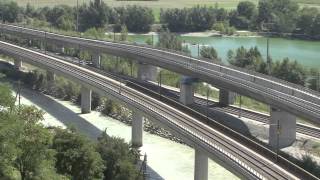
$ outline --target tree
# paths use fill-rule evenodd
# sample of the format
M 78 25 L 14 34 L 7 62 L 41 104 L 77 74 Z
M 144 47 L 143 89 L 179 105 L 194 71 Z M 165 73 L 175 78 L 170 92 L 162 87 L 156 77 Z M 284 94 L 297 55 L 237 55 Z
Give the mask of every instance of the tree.
M 304 7 L 303 9 L 299 11 L 299 17 L 297 21 L 297 27 L 299 32 L 304 34 L 311 35 L 313 30 L 314 21 L 316 17 L 319 13 L 318 9 L 314 8 L 312 8 Z
M 240 17 L 241 16 L 242 16 L 248 19 L 252 19 L 250 18 L 255 14 L 256 10 L 256 8 L 255 4 L 250 1 L 242 1 L 241 3 L 240 1 L 237 7 L 237 11 Z
M 212 47 L 202 47 L 200 53 L 201 57 L 209 59 L 213 59 L 211 60 L 218 62 L 216 61 L 220 61 L 222 60 L 218 59 L 218 56 L 216 50 Z
M 128 30 L 126 26 L 127 25 L 123 25 L 122 24 L 121 29 L 120 41 L 126 41 L 127 39 L 128 34 Z
M 123 139 L 108 136 L 105 132 L 98 138 L 97 150 L 101 155 L 101 156 L 104 161 L 106 167 L 104 174 L 106 180 L 110 179 L 119 180 L 127 180 L 136 179 L 138 176 L 138 172 L 134 164 L 139 159 L 139 154 L 134 153 L 135 151 L 130 148 L 129 144 L 125 143 Z
M 228 62 L 233 65 L 239 67 L 245 68 L 259 72 L 263 72 L 262 73 L 265 71 L 266 65 L 264 61 L 258 48 L 257 47 L 251 48 L 248 50 L 243 47 L 241 47 L 236 50 L 236 53 L 234 53 L 231 49 L 228 53 Z
M 314 36 L 315 39 L 320 39 L 320 14 L 318 14 L 315 18 L 312 26 L 311 35 Z
M 272 26 L 267 28 L 272 30 L 273 31 L 283 33 L 290 33 L 294 31 L 296 27 L 296 23 L 298 12 L 299 7 L 297 3 L 290 0 L 260 0 L 259 3 L 258 7 L 259 11 L 257 19 L 257 22 L 261 29 L 267 24 L 272 23 Z
M 320 91 L 320 71 L 318 69 L 312 68 L 311 70 L 310 68 L 310 73 L 311 77 L 308 81 L 309 85 L 309 88 L 317 91 Z
M 169 49 L 180 51 L 182 51 L 183 47 L 182 46 L 182 42 L 178 37 L 171 33 L 166 29 L 165 30 L 161 30 L 161 32 L 159 34 L 159 40 L 157 44 L 157 48 L 158 47 Z
M 8 86 L 5 85 L 0 83 L 0 108 L 3 107 L 13 107 L 15 100 Z
M 25 15 L 28 17 L 34 17 L 36 13 L 36 11 L 34 7 L 35 6 L 33 6 L 29 3 L 27 3 L 25 11 Z
M 56 150 L 56 166 L 57 172 L 68 176 L 69 174 L 72 179 L 82 180 L 93 179 L 99 179 L 103 178 L 103 172 L 105 168 L 103 162 L 99 153 L 95 151 L 95 145 L 91 142 L 85 137 L 75 132 L 68 130 L 56 129 L 55 135 L 53 139 L 53 143 L 52 147 Z
M 63 179 L 61 175 L 56 174 L 54 166 L 54 151 L 49 148 L 51 144 L 51 134 L 39 123 L 43 118 L 43 112 L 36 109 L 34 106 L 23 106 L 15 107 L 9 111 L 3 111 L 0 114 L 0 155 L 0 178 L 3 179 L 17 177 L 14 179 L 42 179 L 45 177 L 56 179 Z
M 11 23 L 16 22 L 18 18 L 18 14 L 22 11 L 21 10 L 16 2 L 10 1 L 12 2 L 0 2 L 0 6 L 1 18 L 3 22 L 7 21 Z
M 130 6 L 126 7 L 126 11 L 127 15 L 124 21 L 124 23 L 130 32 L 149 32 L 151 28 L 151 26 L 154 22 L 154 18 L 152 10 L 150 8 L 137 6 L 133 5 L 135 6 Z
M 86 4 L 80 7 L 79 10 L 79 14 L 80 20 L 79 18 L 80 23 L 79 28 L 81 31 L 86 31 L 87 29 L 95 27 L 96 28 L 103 28 L 108 22 L 111 10 L 104 2 L 105 1 L 98 0 L 94 0 L 92 3 L 91 1 L 88 7 Z
M 305 85 L 306 75 L 306 71 L 301 64 L 300 65 L 297 61 L 289 62 L 291 61 L 287 58 L 284 59 L 284 60 L 280 62 L 278 60 L 273 66 L 273 68 L 272 75 L 276 77 L 287 81 L 293 83 L 298 84 L 303 86 Z
M 192 8 L 177 9 L 179 8 L 174 9 L 170 9 L 162 10 L 161 9 L 160 16 L 161 23 L 166 24 L 169 30 L 173 32 L 177 32 L 198 31 L 202 31 L 210 29 L 217 20 L 217 16 L 219 16 L 219 19 L 224 19 L 227 12 L 220 9 L 219 9 L 204 7 L 197 6 Z

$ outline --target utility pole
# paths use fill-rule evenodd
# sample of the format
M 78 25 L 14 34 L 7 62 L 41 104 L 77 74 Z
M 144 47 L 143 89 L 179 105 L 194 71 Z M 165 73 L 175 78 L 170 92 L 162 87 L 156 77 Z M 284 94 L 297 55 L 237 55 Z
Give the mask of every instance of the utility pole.
M 210 88 L 208 84 L 207 90 L 207 94 L 205 95 L 207 95 L 206 104 L 207 108 L 206 109 L 206 116 L 208 120 L 209 116 L 208 118 L 209 114 L 209 92 Z
M 151 37 L 152 35 L 152 48 L 154 45 L 154 35 L 152 33 Z
M 320 71 L 318 71 L 317 76 L 318 74 L 317 83 L 317 89 L 319 93 L 320 91 Z
M 242 97 L 243 96 L 239 95 L 240 96 L 239 103 L 239 118 L 241 118 L 242 114 Z
M 279 119 L 277 119 L 277 140 L 276 155 L 276 162 L 278 162 L 279 150 L 279 140 L 280 130 L 280 126 Z
M 161 99 L 161 95 L 162 81 L 162 71 L 160 71 L 159 74 L 159 99 Z
M 45 30 L 45 38 L 44 42 L 45 40 L 44 45 L 44 49 L 46 55 L 47 53 L 47 40 L 46 35 L 47 37 L 47 32 Z
M 79 5 L 78 0 L 77 1 L 77 13 L 76 22 L 77 20 L 76 25 L 76 30 L 78 33 L 79 29 Z
M 131 59 L 130 63 L 131 69 L 131 77 L 133 77 L 133 61 Z
M 271 63 L 269 55 L 269 36 L 268 34 L 267 41 L 267 57 L 268 71 L 269 76 L 271 73 Z
M 267 27 L 268 34 L 267 37 L 267 60 L 268 70 L 268 74 L 271 75 L 272 71 L 272 59 L 270 57 L 270 48 L 269 50 L 270 42 L 270 27 Z M 270 26 L 274 24 L 275 23 L 264 23 L 269 26 Z
M 148 175 L 147 170 L 147 155 L 145 152 L 144 159 L 143 163 L 144 161 L 143 166 L 143 180 L 146 180 Z
M 18 112 L 20 115 L 21 105 L 21 82 L 19 79 L 18 84 Z

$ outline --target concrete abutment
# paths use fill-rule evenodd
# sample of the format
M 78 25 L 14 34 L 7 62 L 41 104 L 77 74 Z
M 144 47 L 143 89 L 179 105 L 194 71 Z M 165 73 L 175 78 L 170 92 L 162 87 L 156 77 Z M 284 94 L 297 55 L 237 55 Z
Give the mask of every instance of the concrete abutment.
M 157 80 L 157 75 L 158 71 L 156 66 L 154 66 L 139 62 L 138 65 L 138 70 L 137 77 L 139 80 L 146 81 L 151 81 L 156 82 Z
M 193 104 L 194 102 L 194 86 L 193 84 L 195 80 L 194 79 L 194 78 L 187 76 L 182 76 L 180 82 L 180 95 L 179 100 L 182 104 L 187 105 Z
M 219 92 L 219 103 L 220 105 L 226 107 L 224 106 L 228 106 L 234 104 L 236 95 L 235 93 L 224 89 L 220 89 Z
M 14 66 L 17 70 L 21 70 L 22 68 L 22 61 L 19 57 L 19 59 L 14 59 Z
M 91 53 L 93 66 L 96 68 L 100 68 L 101 66 L 101 54 L 98 52 L 93 52 Z
M 208 157 L 205 153 L 200 150 L 196 148 L 195 150 L 195 154 L 194 171 L 194 180 L 208 180 Z
M 269 125 L 269 145 L 275 149 L 279 149 L 287 147 L 291 145 L 296 139 L 296 117 L 293 115 L 287 112 L 274 108 L 270 108 L 270 116 L 271 114 Z
M 83 114 L 87 114 L 91 112 L 91 102 L 92 94 L 92 90 L 84 86 L 82 86 L 81 89 L 81 113 Z
M 143 117 L 141 113 L 135 110 L 133 111 L 132 112 L 132 145 L 133 147 L 137 147 L 137 148 L 142 146 L 143 144 Z

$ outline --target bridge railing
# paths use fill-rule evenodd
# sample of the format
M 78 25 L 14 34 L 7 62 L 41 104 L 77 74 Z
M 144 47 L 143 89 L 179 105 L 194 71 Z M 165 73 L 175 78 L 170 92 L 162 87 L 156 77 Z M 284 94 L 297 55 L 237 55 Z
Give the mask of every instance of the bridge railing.
M 257 143 L 256 143 L 242 135 L 227 127 L 217 122 L 213 121 L 211 122 L 214 123 L 215 127 L 225 134 L 230 134 L 231 137 L 234 137 L 241 140 L 241 142 L 248 145 L 262 154 L 269 157 L 271 159 L 275 158 L 275 153 Z M 204 123 L 209 124 L 208 119 L 207 117 L 177 102 L 167 98 L 161 97 L 167 105 L 168 104 L 174 105 L 178 109 L 185 112 L 190 113 L 198 119 L 203 121 Z M 299 176 L 304 178 L 302 179 L 316 179 L 316 178 L 299 167 L 292 163 L 280 157 L 279 160 L 280 164 L 284 163 L 284 166 L 293 172 L 294 172 Z M 152 94 L 157 98 L 159 94 L 153 92 L 137 84 L 132 84 L 137 87 L 142 89 L 142 91 L 150 94 L 152 97 Z M 27 54 L 24 52 L 20 53 L 17 49 L 11 50 L 15 52 L 17 51 L 17 54 Z M 33 55 L 31 59 L 36 59 Z M 127 83 L 131 83 L 128 80 Z M 42 56 L 44 55 L 40 55 L 38 56 Z M 87 83 L 91 83 L 93 82 L 89 82 Z M 121 83 L 120 86 L 121 88 Z
M 197 60 L 203 62 L 198 62 L 196 66 L 203 66 L 207 67 L 209 66 L 213 69 L 219 72 L 223 73 L 247 80 L 258 85 L 266 87 L 284 93 L 288 95 L 294 96 L 320 105 L 320 93 L 305 87 L 292 83 L 270 76 L 250 70 L 230 65 L 226 65 L 222 63 L 217 62 L 213 62 L 213 60 L 202 58 L 194 58 L 189 54 L 184 52 L 167 49 L 155 47 L 154 46 L 137 44 L 138 43 L 121 42 L 117 42 L 113 41 L 103 40 L 103 41 L 120 45 L 134 45 L 139 48 L 147 48 L 154 51 L 164 51 L 173 55 L 179 55 L 189 59 Z M 40 29 L 29 29 L 31 28 L 26 29 L 23 27 L 12 25 L 0 24 L 1 30 L 5 29 L 12 30 L 22 33 L 27 33 L 31 35 L 40 35 L 36 33 L 41 33 L 42 36 L 46 36 L 44 31 Z M 85 37 L 86 39 L 93 40 L 100 40 L 97 39 Z M 72 37 L 81 37 L 80 33 L 79 36 L 74 36 L 66 35 Z M 178 58 L 176 59 L 182 59 L 179 61 L 185 61 L 185 59 Z M 56 34 L 57 36 L 61 36 L 60 34 Z M 54 33 L 50 34 L 54 36 Z M 190 63 L 195 63 L 194 61 Z
M 293 161 L 288 159 L 282 156 L 282 154 L 279 155 L 268 148 L 267 147 L 256 142 L 251 138 L 247 137 L 212 119 L 198 112 L 193 109 L 178 102 L 165 96 L 160 96 L 159 94 L 152 91 L 140 85 L 129 80 L 125 80 L 126 84 L 130 87 L 145 93 L 150 96 L 154 98 L 158 99 L 166 104 L 170 105 L 198 120 L 219 131 L 235 139 L 249 147 L 255 150 L 259 153 L 262 154 L 270 160 L 275 162 L 283 167 L 284 167 L 303 179 L 319 179 L 308 172 L 292 162 Z

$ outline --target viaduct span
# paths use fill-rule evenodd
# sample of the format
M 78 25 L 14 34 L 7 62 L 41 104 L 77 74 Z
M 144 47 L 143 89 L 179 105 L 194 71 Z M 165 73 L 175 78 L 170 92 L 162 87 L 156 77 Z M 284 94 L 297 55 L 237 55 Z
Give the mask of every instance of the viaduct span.
M 96 67 L 100 67 L 100 54 L 105 53 L 128 58 L 137 61 L 139 65 L 138 77 L 144 80 L 156 80 L 157 66 L 166 69 L 182 74 L 180 100 L 184 105 L 192 104 L 194 91 L 193 84 L 193 79 L 198 79 L 218 87 L 220 90 L 220 104 L 225 105 L 233 104 L 234 98 L 234 92 L 260 101 L 270 105 L 270 117 L 269 144 L 274 147 L 278 144 L 281 147 L 286 147 L 294 142 L 296 135 L 296 116 L 302 117 L 310 120 L 317 124 L 320 124 L 320 93 L 274 78 L 242 69 L 208 62 L 175 52 L 138 45 L 104 41 L 69 36 L 38 30 L 11 25 L 4 24 L 0 24 L 0 29 L 2 33 L 14 34 L 30 40 L 40 40 L 46 44 L 53 43 L 57 45 L 62 49 L 65 47 L 77 47 L 88 50 L 92 53 L 93 58 L 93 62 Z M 277 134 L 280 128 L 280 135 Z M 276 141 L 279 135 L 279 142 Z
M 168 130 L 191 146 L 195 148 L 195 180 L 203 180 L 207 179 L 208 169 L 208 158 L 212 159 L 239 176 L 248 179 L 318 179 L 291 163 L 287 161 L 280 156 L 277 164 L 267 158 L 267 154 L 273 153 L 257 144 L 249 148 L 247 144 L 254 143 L 247 140 L 239 134 L 227 128 L 220 131 L 211 127 L 178 109 L 179 108 L 168 105 L 128 86 L 124 83 L 89 70 L 53 57 L 46 55 L 14 45 L 0 41 L 0 52 L 15 58 L 15 66 L 20 69 L 22 60 L 34 65 L 48 70 L 52 74 L 56 73 L 71 79 L 82 85 L 81 105 L 84 112 L 90 112 L 91 91 L 94 90 L 102 95 L 106 95 L 115 100 L 124 103 L 134 111 L 132 135 L 132 140 L 133 144 L 142 143 L 142 116 L 146 117 Z M 230 134 L 226 135 L 227 131 Z

